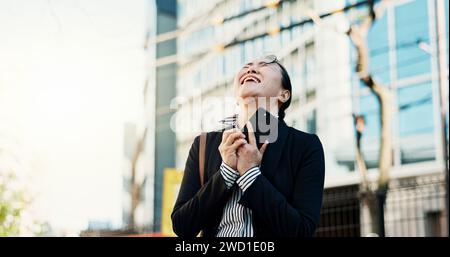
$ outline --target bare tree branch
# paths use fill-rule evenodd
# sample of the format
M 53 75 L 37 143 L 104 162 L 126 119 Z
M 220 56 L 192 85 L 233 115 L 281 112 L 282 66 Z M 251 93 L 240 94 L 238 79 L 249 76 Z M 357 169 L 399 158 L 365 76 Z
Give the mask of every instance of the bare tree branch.
M 137 143 L 136 148 L 134 152 L 133 157 L 131 161 L 131 178 L 130 182 L 131 188 L 131 199 L 130 224 L 129 224 L 133 230 L 135 227 L 135 213 L 141 199 L 140 200 L 141 192 L 142 189 L 140 184 L 136 182 L 136 178 L 137 164 L 140 156 L 143 151 L 146 139 L 148 129 L 147 128 L 149 127 L 146 126 L 143 133 L 141 138 L 140 139 Z
M 367 175 L 367 169 L 362 151 L 361 144 L 361 140 L 363 135 L 363 131 L 365 126 L 365 120 L 363 116 L 359 115 L 353 114 L 354 122 L 356 130 L 356 161 L 361 177 L 361 188 L 363 192 L 367 192 L 370 190 Z
M 357 58 L 356 71 L 360 79 L 371 91 L 375 96 L 380 107 L 379 112 L 381 131 L 379 158 L 379 172 L 378 187 L 386 187 L 389 179 L 389 170 L 392 164 L 392 137 L 390 132 L 391 128 L 391 92 L 386 86 L 382 86 L 380 82 L 376 81 L 374 77 L 370 74 L 369 63 L 370 59 L 367 42 L 367 35 L 376 18 L 382 15 L 387 5 L 387 1 L 381 1 L 376 10 L 375 8 L 374 1 L 369 1 L 369 13 L 359 25 L 352 25 L 347 33 L 357 52 Z

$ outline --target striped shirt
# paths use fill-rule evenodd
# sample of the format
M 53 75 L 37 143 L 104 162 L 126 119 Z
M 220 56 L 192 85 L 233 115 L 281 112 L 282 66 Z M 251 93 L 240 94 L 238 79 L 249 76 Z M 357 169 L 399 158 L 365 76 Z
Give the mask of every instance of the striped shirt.
M 247 171 L 244 175 L 240 176 L 238 172 L 233 169 L 223 162 L 222 163 L 219 169 L 227 187 L 232 190 L 231 196 L 225 206 L 219 228 L 216 237 L 253 237 L 252 212 L 250 209 L 238 203 L 242 195 L 261 173 L 259 167 L 256 166 Z

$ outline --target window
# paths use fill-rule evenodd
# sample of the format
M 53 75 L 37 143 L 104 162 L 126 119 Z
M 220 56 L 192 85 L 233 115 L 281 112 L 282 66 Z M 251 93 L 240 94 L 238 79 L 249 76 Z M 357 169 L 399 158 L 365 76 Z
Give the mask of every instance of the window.
M 287 27 L 290 23 L 290 14 L 289 12 L 291 7 L 290 6 L 290 2 L 286 1 L 282 2 L 281 3 L 282 14 L 281 17 L 281 25 L 285 27 Z
M 360 114 L 364 116 L 365 120 L 365 127 L 363 132 L 363 136 L 361 140 L 361 146 L 364 157 L 366 161 L 367 168 L 373 168 L 378 167 L 379 153 L 379 149 L 380 129 L 381 129 L 379 117 L 379 104 L 374 95 L 370 93 L 370 94 L 365 95 L 360 98 Z
M 377 78 L 381 79 L 383 83 L 388 83 L 390 78 L 389 73 L 390 69 L 389 64 L 389 45 L 388 36 L 387 15 L 385 14 L 379 19 L 375 22 L 368 35 L 368 44 L 370 56 L 370 66 L 374 76 Z
M 248 62 L 247 61 L 252 59 L 253 57 L 253 45 L 252 41 L 246 41 L 245 44 L 246 60 L 244 61 Z
M 293 97 L 292 95 L 291 97 L 296 98 L 298 97 L 300 91 L 300 87 L 301 79 L 300 81 L 301 76 L 300 67 L 299 52 L 297 48 L 296 50 L 292 52 L 291 56 L 291 60 L 289 69 L 289 73 L 291 80 Z
M 308 112 L 306 120 L 307 132 L 310 133 L 317 133 L 316 128 L 316 108 L 309 113 Z
M 241 64 L 245 63 L 247 59 L 246 56 L 245 45 L 243 44 L 239 44 L 240 52 L 240 64 Z
M 290 31 L 292 30 L 288 30 L 286 29 L 281 32 L 281 45 L 287 45 L 291 42 L 290 39 Z
M 446 31 L 446 37 L 447 45 L 446 43 L 447 57 L 447 66 L 449 63 L 449 51 L 448 53 L 449 47 L 448 48 L 449 40 L 449 7 L 449 1 L 444 1 L 446 0 L 442 1 L 446 4 L 443 5 L 445 6 L 444 11 L 445 9 L 445 13 Z
M 306 99 L 307 101 L 311 100 L 315 98 L 315 89 L 316 85 L 315 78 L 315 66 L 316 64 L 314 50 L 314 43 L 310 42 L 312 43 L 308 43 L 305 47 L 305 51 L 303 64 L 302 77 L 304 81 L 303 81 L 302 85 L 304 85 L 306 89 Z
M 441 221 L 442 220 L 446 218 L 441 216 L 443 216 L 441 211 L 429 211 L 431 212 L 426 212 L 425 216 L 426 228 L 426 236 L 429 237 L 438 237 L 443 236 L 443 234 L 441 230 L 444 226 Z
M 255 56 L 259 57 L 264 55 L 263 40 L 262 38 L 257 38 L 259 39 L 255 39 L 255 45 L 254 43 L 255 47 L 254 47 L 255 49 Z
M 428 20 L 427 1 L 421 0 L 416 1 L 412 1 L 396 7 L 395 10 L 395 19 L 396 37 L 397 73 L 398 79 L 430 73 L 431 55 L 425 52 L 413 43 L 419 40 L 429 44 L 430 42 L 428 27 Z
M 398 90 L 399 116 L 399 130 L 400 142 L 401 160 L 402 164 L 433 160 L 435 159 L 434 130 L 434 124 L 432 100 L 432 92 L 431 83 L 423 83 L 402 88 Z

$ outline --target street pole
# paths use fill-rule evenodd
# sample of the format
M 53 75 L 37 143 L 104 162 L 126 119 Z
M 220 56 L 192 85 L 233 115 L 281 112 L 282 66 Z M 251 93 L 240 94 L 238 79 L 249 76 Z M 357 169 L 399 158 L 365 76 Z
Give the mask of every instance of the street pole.
M 444 39 L 446 34 L 445 21 L 445 6 L 443 0 L 435 0 L 436 20 L 437 53 L 438 62 L 439 84 L 439 99 L 441 131 L 442 149 L 446 186 L 446 206 L 447 222 L 446 226 L 448 227 L 449 223 L 449 172 L 447 132 L 447 126 L 446 122 L 447 110 L 448 105 L 446 95 L 446 89 L 448 89 L 448 70 L 446 62 L 447 57 L 446 54 L 446 44 Z

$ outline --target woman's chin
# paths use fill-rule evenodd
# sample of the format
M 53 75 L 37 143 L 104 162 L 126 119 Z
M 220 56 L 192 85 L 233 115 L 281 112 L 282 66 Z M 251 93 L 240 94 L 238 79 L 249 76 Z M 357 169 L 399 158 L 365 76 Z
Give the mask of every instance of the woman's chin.
M 242 98 L 248 98 L 255 97 L 259 96 L 259 92 L 257 90 L 253 90 L 249 88 L 242 88 L 239 93 L 239 97 Z

